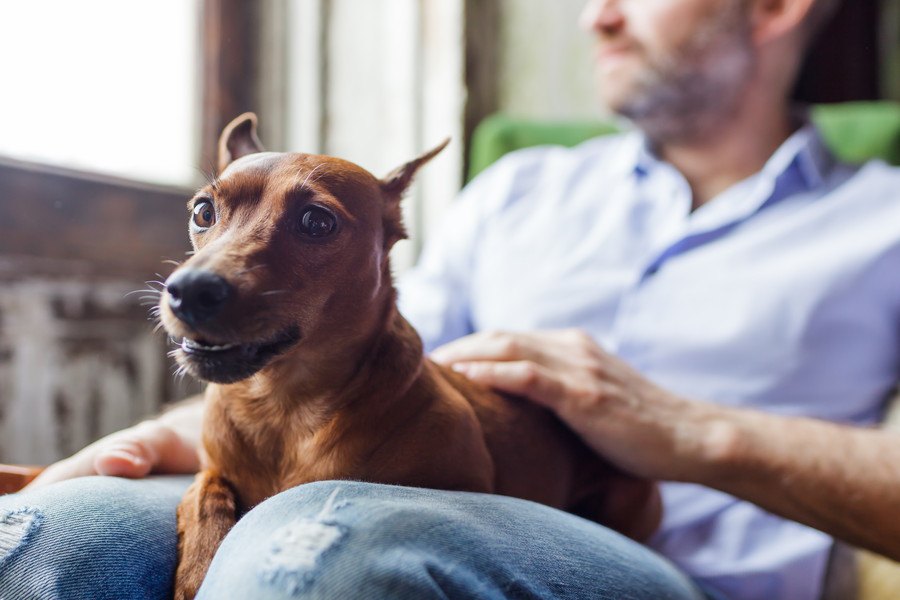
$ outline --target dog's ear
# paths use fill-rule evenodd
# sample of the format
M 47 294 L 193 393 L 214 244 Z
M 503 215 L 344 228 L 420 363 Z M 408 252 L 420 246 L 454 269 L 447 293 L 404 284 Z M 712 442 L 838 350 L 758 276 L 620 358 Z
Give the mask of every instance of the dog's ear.
M 451 142 L 449 137 L 437 146 L 394 170 L 380 180 L 380 185 L 385 197 L 384 215 L 385 235 L 385 244 L 389 249 L 397 240 L 406 238 L 407 234 L 402 221 L 402 213 L 400 207 L 400 200 L 412 182 L 418 170 L 443 150 Z
M 232 120 L 224 129 L 219 139 L 218 150 L 218 172 L 220 173 L 233 161 L 246 155 L 264 151 L 263 147 L 257 136 L 257 116 L 251 112 L 247 112 Z
M 417 171 L 445 148 L 450 143 L 450 138 L 447 138 L 437 146 L 414 159 L 395 169 L 381 180 L 381 186 L 386 195 L 400 197 L 405 192 L 411 183 Z

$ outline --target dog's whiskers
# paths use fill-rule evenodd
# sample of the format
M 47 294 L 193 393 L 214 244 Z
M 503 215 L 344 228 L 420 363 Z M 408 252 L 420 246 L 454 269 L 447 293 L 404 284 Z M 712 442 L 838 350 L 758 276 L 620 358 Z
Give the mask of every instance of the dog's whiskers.
M 300 186 L 299 185 L 298 191 L 302 191 L 306 185 L 312 175 L 319 169 L 325 165 L 325 163 L 321 163 L 315 167 L 309 172 L 304 180 Z M 315 180 L 312 181 L 315 182 Z
M 185 377 L 188 373 L 186 367 L 182 365 L 178 365 L 175 369 L 173 373 L 173 377 L 177 383 L 181 383 Z
M 281 294 L 288 293 L 288 290 L 270 290 L 268 291 L 262 292 L 258 295 L 260 296 L 264 296 L 275 295 Z
M 172 259 L 165 259 L 161 261 L 165 264 L 169 264 L 175 266 L 176 268 L 180 266 L 185 261 L 179 261 Z
M 215 170 L 214 166 L 210 160 L 211 164 L 208 168 L 198 167 L 200 166 L 195 167 L 195 170 L 201 173 L 207 184 L 215 190 L 218 185 L 218 179 L 215 174 Z
M 160 312 L 159 303 L 166 285 L 161 281 L 153 280 L 144 282 L 147 287 L 127 292 L 124 296 L 126 298 L 136 294 L 143 294 L 137 297 L 138 304 L 143 307 L 149 307 L 148 312 L 148 321 L 158 321 L 157 325 L 153 328 L 154 333 L 159 330 L 162 322 L 159 322 Z M 155 289 L 154 284 L 162 286 L 162 289 Z
M 126 298 L 135 294 L 141 293 L 146 295 L 151 293 L 157 297 L 161 295 L 163 291 L 148 287 L 130 291 L 124 294 L 123 297 Z M 142 296 L 138 299 L 142 299 L 148 296 Z

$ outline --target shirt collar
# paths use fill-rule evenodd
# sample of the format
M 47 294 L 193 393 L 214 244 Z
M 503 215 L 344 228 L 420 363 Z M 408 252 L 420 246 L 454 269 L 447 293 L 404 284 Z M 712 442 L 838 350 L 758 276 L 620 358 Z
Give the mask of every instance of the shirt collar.
M 793 168 L 806 188 L 813 189 L 823 184 L 834 165 L 835 159 L 825 144 L 818 129 L 812 123 L 806 123 L 789 137 L 776 151 L 765 164 L 761 171 L 765 177 L 775 179 L 782 176 Z
M 792 169 L 796 169 L 800 179 L 806 189 L 812 189 L 822 184 L 835 164 L 835 158 L 825 144 L 819 130 L 803 116 L 804 124 L 785 140 L 764 165 L 760 172 L 766 178 L 775 179 Z M 654 152 L 648 139 L 642 132 L 635 130 L 629 134 L 623 154 L 623 164 L 639 180 L 644 178 L 654 170 L 659 168 L 663 163 Z

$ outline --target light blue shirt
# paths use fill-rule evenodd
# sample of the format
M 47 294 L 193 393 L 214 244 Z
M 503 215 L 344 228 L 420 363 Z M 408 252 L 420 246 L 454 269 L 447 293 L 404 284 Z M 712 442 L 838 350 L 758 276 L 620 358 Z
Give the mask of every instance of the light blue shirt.
M 880 419 L 885 399 L 900 377 L 900 170 L 875 161 L 856 168 L 838 163 L 825 148 L 813 126 L 805 126 L 788 139 L 757 174 L 732 186 L 692 213 L 690 187 L 677 170 L 653 157 L 638 133 L 597 138 L 573 149 L 542 147 L 509 154 L 467 187 L 427 243 L 421 261 L 400 283 L 401 310 L 418 329 L 429 349 L 477 330 L 525 331 L 578 326 L 660 386 L 687 397 L 790 415 L 803 415 L 867 425 Z M 664 483 L 665 522 L 650 544 L 702 583 L 733 598 L 811 600 L 818 598 L 832 539 L 820 532 L 779 518 L 728 495 L 695 485 Z

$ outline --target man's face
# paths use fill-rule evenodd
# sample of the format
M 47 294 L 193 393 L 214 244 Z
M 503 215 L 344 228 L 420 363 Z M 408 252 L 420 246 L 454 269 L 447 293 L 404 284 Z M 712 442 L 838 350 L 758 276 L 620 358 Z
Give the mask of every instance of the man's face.
M 582 14 L 582 26 L 596 35 L 595 71 L 601 97 L 610 109 L 634 120 L 652 136 L 671 137 L 684 134 L 684 127 L 699 125 L 716 113 L 732 110 L 752 72 L 755 53 L 750 39 L 746 0 L 589 0 Z

